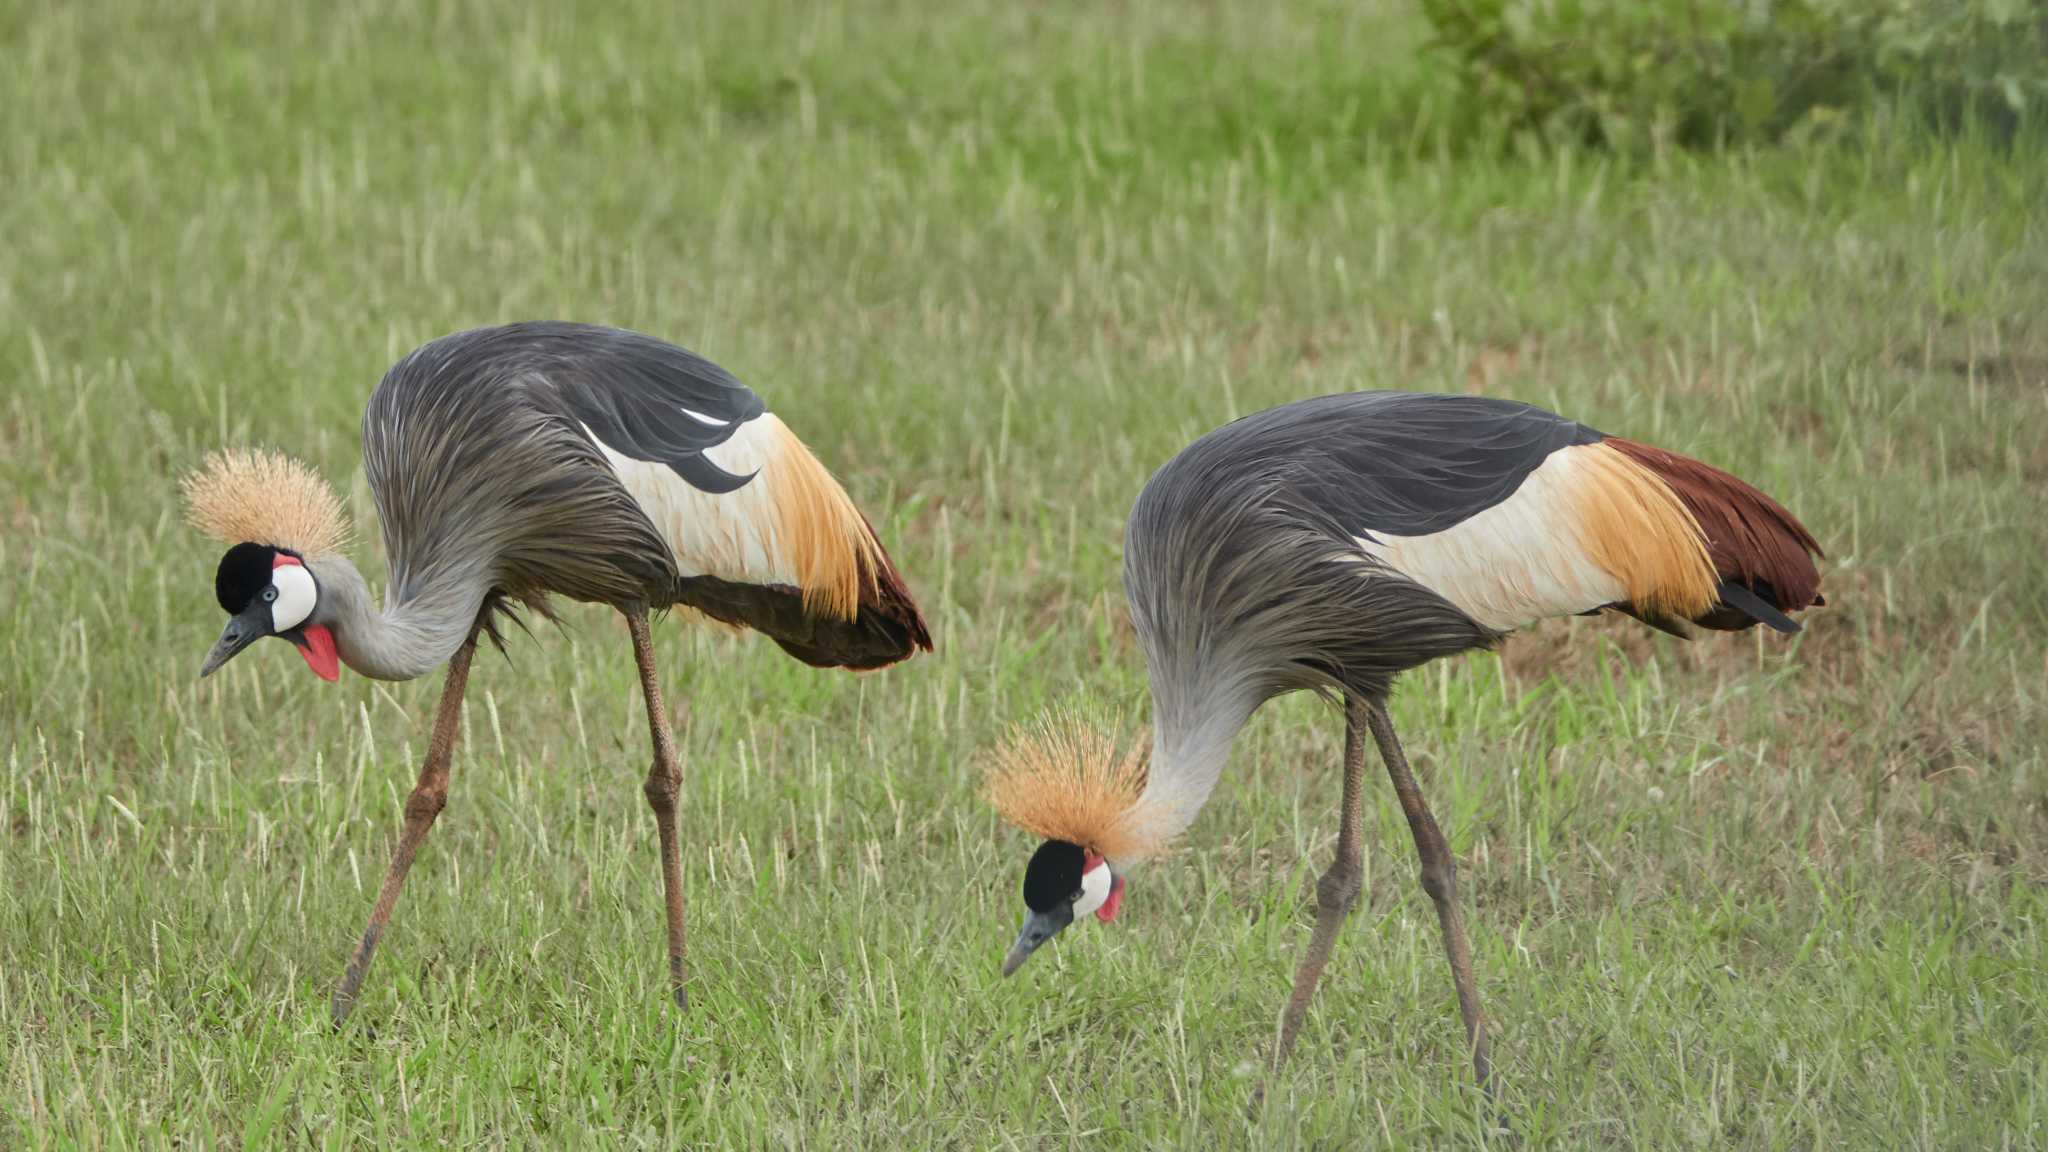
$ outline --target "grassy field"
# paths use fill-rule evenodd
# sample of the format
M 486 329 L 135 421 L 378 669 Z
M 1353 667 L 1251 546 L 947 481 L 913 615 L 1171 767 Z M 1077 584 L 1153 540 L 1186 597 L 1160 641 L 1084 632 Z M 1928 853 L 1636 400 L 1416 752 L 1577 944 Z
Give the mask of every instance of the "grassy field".
M 1117 579 L 1122 518 L 1147 473 L 1198 432 L 1271 403 L 1364 386 L 1512 395 L 1733 468 L 1785 500 L 1826 544 L 1828 607 L 1795 642 L 1760 633 L 1677 644 L 1626 622 L 1561 621 L 1408 680 L 1395 714 L 1459 858 L 1507 1116 L 1524 1147 L 1989 1148 L 2048 1144 L 2048 150 L 1893 130 L 1760 153 L 1615 160 L 1473 137 L 1407 4 L 1078 4 L 619 6 L 103 2 L 0 10 L 0 1147 L 587 1144 L 809 1148 L 1445 1147 L 1483 1142 L 1489 1117 L 1465 1070 L 1451 986 L 1400 812 L 1375 769 L 1367 884 L 1295 1057 L 1260 1115 L 1246 1113 L 1336 832 L 1338 716 L 1305 697 L 1267 707 L 1185 847 L 1136 875 L 1119 924 L 1078 928 L 1011 982 L 997 979 L 1029 845 L 976 800 L 980 749 L 1047 702 L 1080 695 L 1142 716 L 1145 690 Z M 179 524 L 174 478 L 213 445 L 259 440 L 322 466 L 371 525 L 356 423 L 382 369 L 433 335 L 532 316 L 612 322 L 671 338 L 724 362 L 788 419 L 867 506 L 932 618 L 939 653 L 866 679 L 805 670 L 762 641 L 663 625 L 663 664 L 688 769 L 683 820 L 695 983 L 686 1015 L 667 1005 L 645 730 L 623 627 L 597 608 L 479 661 L 451 794 L 346 1030 L 327 1025 L 327 999 L 386 865 L 439 682 L 321 684 L 279 645 L 194 681 L 222 620 L 209 585 L 218 550 Z

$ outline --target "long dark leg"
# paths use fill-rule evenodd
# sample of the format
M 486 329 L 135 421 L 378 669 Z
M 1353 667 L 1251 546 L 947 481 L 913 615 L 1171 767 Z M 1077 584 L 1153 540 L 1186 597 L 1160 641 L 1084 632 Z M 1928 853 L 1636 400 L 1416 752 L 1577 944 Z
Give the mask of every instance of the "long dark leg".
M 1341 823 L 1334 862 L 1317 883 L 1317 919 L 1310 942 L 1297 971 L 1292 994 L 1285 1009 L 1271 1067 L 1276 1073 L 1290 1054 L 1337 935 L 1356 900 L 1362 884 L 1362 797 L 1365 751 L 1366 704 L 1356 698 L 1347 699 L 1347 726 Z
M 685 906 L 675 803 L 681 782 L 681 770 L 657 675 L 657 668 L 645 609 L 637 608 L 626 611 L 650 723 L 654 759 L 643 788 L 656 819 L 660 841 L 666 905 L 670 982 L 676 1006 L 687 1007 L 686 974 Z
M 354 1005 L 360 986 L 417 852 L 446 801 L 451 756 L 458 733 L 468 674 L 478 635 L 475 629 L 450 661 L 433 731 L 417 782 L 405 805 L 405 824 L 402 836 L 359 944 L 347 964 L 342 981 L 332 996 L 331 1011 L 335 1024 L 343 1023 Z
M 1370 726 L 1415 840 L 1420 859 L 1421 885 L 1436 905 L 1478 1083 L 1490 1091 L 1490 1051 L 1456 889 L 1456 867 L 1445 840 L 1416 783 L 1382 700 L 1368 703 Z

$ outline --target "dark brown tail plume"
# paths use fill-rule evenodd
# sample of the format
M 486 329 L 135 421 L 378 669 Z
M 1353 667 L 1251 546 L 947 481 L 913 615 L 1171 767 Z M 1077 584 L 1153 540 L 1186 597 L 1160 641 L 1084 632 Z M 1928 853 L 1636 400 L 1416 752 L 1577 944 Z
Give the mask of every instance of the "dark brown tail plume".
M 879 640 L 878 663 L 866 665 L 841 661 L 843 667 L 876 667 L 906 659 L 919 650 L 932 651 L 933 645 L 925 622 L 905 582 L 891 560 L 878 544 L 875 555 L 879 562 L 872 587 L 863 584 L 858 615 L 852 626 L 873 632 Z M 808 660 L 807 656 L 785 644 L 792 654 Z
M 861 580 L 857 610 L 851 619 L 841 619 L 806 607 L 801 590 L 787 585 L 759 585 L 733 582 L 707 576 L 687 577 L 679 581 L 679 601 L 725 623 L 752 628 L 767 635 L 792 656 L 815 667 L 872 670 L 894 664 L 933 647 L 928 629 L 900 574 L 884 552 L 876 546 L 877 569 Z
M 1824 555 L 1818 543 L 1790 512 L 1761 491 L 1723 471 L 1684 456 L 1618 437 L 1604 442 L 1660 476 L 1693 515 L 1707 538 L 1709 555 L 1720 580 L 1720 603 L 1692 622 L 1711 629 L 1739 631 L 1761 622 L 1786 633 L 1799 628 L 1785 613 L 1825 603 L 1818 593 L 1820 578 L 1813 559 Z

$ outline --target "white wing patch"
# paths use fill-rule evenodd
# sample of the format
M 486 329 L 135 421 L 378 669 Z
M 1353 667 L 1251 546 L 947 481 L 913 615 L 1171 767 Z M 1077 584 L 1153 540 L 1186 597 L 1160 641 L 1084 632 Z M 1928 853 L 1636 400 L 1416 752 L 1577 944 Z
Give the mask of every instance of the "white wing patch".
M 777 537 L 775 476 L 770 468 L 788 435 L 776 415 L 766 413 L 742 425 L 730 439 L 704 452 L 705 457 L 727 473 L 753 478 L 734 491 L 717 495 L 693 487 L 665 463 L 636 460 L 618 453 L 584 428 L 606 456 L 618 478 L 671 547 L 681 576 L 706 576 L 754 584 L 800 585 L 799 574 Z
M 1563 448 L 1549 457 L 1505 500 L 1439 532 L 1412 536 L 1375 532 L 1376 539 L 1357 539 L 1360 549 L 1393 570 L 1433 590 L 1480 623 L 1499 632 L 1517 629 L 1543 618 L 1581 612 L 1629 598 L 1623 582 L 1594 561 L 1582 541 L 1581 490 L 1600 481 L 1583 453 L 1602 449 L 1596 444 Z

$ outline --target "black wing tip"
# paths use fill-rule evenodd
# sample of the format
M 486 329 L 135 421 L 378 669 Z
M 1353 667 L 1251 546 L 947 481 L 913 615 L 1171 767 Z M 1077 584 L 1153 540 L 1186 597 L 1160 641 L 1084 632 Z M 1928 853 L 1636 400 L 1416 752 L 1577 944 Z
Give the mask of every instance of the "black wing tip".
M 726 471 L 703 455 L 700 450 L 666 456 L 660 461 L 693 487 L 711 495 L 724 495 L 744 487 L 758 475 L 759 469 L 740 474 Z
M 1798 622 L 1745 586 L 1724 580 L 1718 585 L 1717 593 L 1721 602 L 1782 634 L 1798 634 L 1804 629 Z

